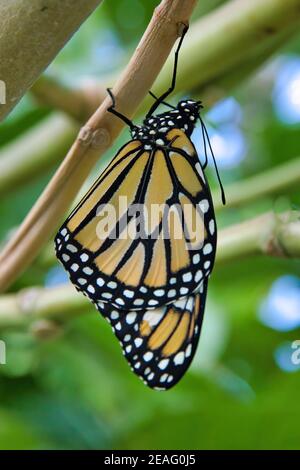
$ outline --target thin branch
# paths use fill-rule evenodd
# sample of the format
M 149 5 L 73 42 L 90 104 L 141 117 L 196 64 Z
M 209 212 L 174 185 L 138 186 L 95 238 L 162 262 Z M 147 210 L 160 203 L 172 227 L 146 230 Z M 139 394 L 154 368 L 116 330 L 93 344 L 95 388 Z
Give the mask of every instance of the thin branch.
M 6 195 L 20 185 L 32 180 L 33 177 L 55 164 L 60 162 L 65 155 L 68 149 L 74 140 L 78 132 L 78 125 L 74 123 L 71 119 L 59 113 L 55 113 L 41 122 L 33 128 L 29 130 L 18 139 L 1 148 L 0 155 L 0 194 Z
M 232 66 L 225 72 L 204 83 L 200 81 L 198 86 L 193 91 L 193 95 L 204 103 L 206 109 L 225 97 L 233 90 L 241 86 L 249 78 L 268 60 L 284 46 L 285 46 L 298 31 L 299 27 L 299 20 L 298 22 L 277 33 L 271 38 L 252 48 L 248 48 L 242 61 Z
M 16 294 L 6 294 L 0 297 L 0 328 L 15 328 L 28 326 L 41 320 L 46 320 L 52 322 L 66 321 L 68 317 L 73 318 L 88 311 L 90 306 L 86 298 L 82 295 L 76 292 L 72 285 L 60 287 L 50 288 L 35 287 L 24 289 Z
M 295 187 L 299 187 L 300 181 L 300 158 L 298 157 L 287 162 L 243 180 L 230 184 L 226 189 L 226 198 L 227 202 L 225 208 L 221 203 L 218 191 L 214 191 L 213 195 L 215 210 L 221 210 L 233 207 L 237 207 L 265 197 L 286 194 Z
M 62 84 L 57 80 L 52 77 L 44 75 L 37 80 L 30 90 L 33 95 L 40 103 L 65 112 L 81 123 L 85 122 L 105 99 L 107 95 L 106 88 L 116 81 L 115 79 L 104 87 L 102 84 L 95 81 L 90 81 L 79 88 L 70 88 Z
M 217 263 L 219 264 L 253 255 L 264 254 L 262 255 L 276 256 L 290 258 L 300 258 L 300 212 L 289 211 L 279 215 L 272 212 L 266 213 L 253 219 L 231 227 L 224 229 L 220 232 L 217 253 Z
M 0 78 L 6 85 L 6 104 L 0 105 L 0 120 L 4 118 L 18 102 L 27 90 L 47 67 L 64 45 L 95 8 L 100 4 L 102 0 L 64 0 L 51 0 L 51 2 L 42 2 L 38 0 L 15 0 L 11 2 L 2 1 L 0 5 L 0 16 L 1 20 L 0 35 Z
M 3 251 L 0 258 L 0 282 L 1 290 L 5 290 L 32 261 L 46 242 L 58 222 L 62 218 L 73 199 L 96 162 L 117 136 L 123 127 L 121 121 L 106 111 L 111 102 L 108 97 L 89 120 L 79 134 L 64 161 L 32 209 L 15 235 Z M 123 74 L 114 88 L 118 110 L 131 117 L 148 91 L 167 57 L 175 41 L 182 30 L 182 24 L 187 23 L 195 5 L 195 0 L 162 0 L 161 4 L 156 9 L 149 25 L 141 41 Z
M 300 258 L 300 212 L 286 212 L 279 215 L 269 212 L 240 224 L 221 230 L 218 237 L 217 266 L 237 259 L 241 259 L 253 255 L 259 255 L 292 258 Z M 42 331 L 56 331 L 55 325 L 72 318 L 92 311 L 92 307 L 89 301 L 82 295 L 76 292 L 75 288 L 70 285 L 51 288 L 36 287 L 23 290 L 16 294 L 5 294 L 0 297 L 0 329 L 9 328 L 24 327 L 41 320 L 48 320 L 50 324 L 42 324 Z M 40 331 L 38 323 L 36 330 Z

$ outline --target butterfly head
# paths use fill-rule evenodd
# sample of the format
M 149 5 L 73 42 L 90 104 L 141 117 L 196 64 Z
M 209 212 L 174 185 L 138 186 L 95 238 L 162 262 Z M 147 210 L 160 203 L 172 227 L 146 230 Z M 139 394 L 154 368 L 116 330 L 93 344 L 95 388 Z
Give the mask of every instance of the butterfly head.
M 189 137 L 192 133 L 199 117 L 200 110 L 202 107 L 201 101 L 197 101 L 190 99 L 182 100 L 178 103 L 176 109 L 172 112 L 176 114 L 177 123 L 178 127 L 182 128 Z
M 189 100 L 182 100 L 178 103 L 177 108 L 181 115 L 186 116 L 187 119 L 193 116 L 195 121 L 199 116 L 200 111 L 203 107 L 201 103 L 201 101 L 195 101 L 191 99 L 187 99 Z

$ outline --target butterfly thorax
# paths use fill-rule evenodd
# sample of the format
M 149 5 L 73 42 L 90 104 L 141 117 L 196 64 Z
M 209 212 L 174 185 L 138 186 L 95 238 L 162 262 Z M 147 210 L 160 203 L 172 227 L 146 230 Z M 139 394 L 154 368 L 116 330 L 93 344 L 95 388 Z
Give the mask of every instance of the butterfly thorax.
M 151 116 L 145 119 L 142 126 L 136 126 L 132 131 L 132 138 L 137 139 L 143 142 L 147 151 L 158 146 L 166 146 L 170 144 L 170 142 L 167 136 L 170 130 L 175 128 L 181 130 L 189 137 L 190 137 L 194 129 L 196 122 L 199 117 L 199 111 L 201 107 L 201 103 L 193 100 L 188 100 L 184 101 L 180 101 L 175 109 L 173 109 L 155 116 Z

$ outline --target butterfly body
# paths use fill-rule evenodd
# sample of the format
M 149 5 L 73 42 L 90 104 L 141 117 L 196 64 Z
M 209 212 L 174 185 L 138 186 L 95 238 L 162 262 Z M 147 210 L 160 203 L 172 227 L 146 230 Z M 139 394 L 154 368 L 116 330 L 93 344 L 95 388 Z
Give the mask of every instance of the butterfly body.
M 190 137 L 194 129 L 197 120 L 199 116 L 199 109 L 201 106 L 199 102 L 192 100 L 184 100 L 179 102 L 176 108 L 154 116 L 147 117 L 144 121 L 142 126 L 136 126 L 130 131 L 133 139 L 137 138 L 142 142 L 147 145 L 147 149 L 150 150 L 153 148 L 162 147 L 170 145 L 170 141 L 166 138 L 166 134 L 172 129 L 180 129 L 189 137 Z

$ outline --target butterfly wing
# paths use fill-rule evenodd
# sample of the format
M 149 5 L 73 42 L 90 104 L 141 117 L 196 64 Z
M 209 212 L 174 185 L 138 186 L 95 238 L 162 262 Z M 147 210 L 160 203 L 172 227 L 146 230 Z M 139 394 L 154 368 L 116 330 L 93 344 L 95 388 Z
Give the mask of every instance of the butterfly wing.
M 140 310 L 147 308 L 157 308 L 178 298 L 191 294 L 212 270 L 216 245 L 216 235 L 213 208 L 210 193 L 193 145 L 183 131 L 172 128 L 167 137 L 170 142 L 170 148 L 145 151 L 140 141 L 132 141 L 124 146 L 88 193 L 63 225 L 56 237 L 56 249 L 58 257 L 68 272 L 73 283 L 95 302 L 99 301 L 108 302 L 118 308 Z M 128 212 L 138 204 L 142 205 L 144 211 L 141 217 Z M 158 210 L 153 221 L 151 209 L 155 206 L 165 205 L 166 212 Z M 113 214 L 104 217 L 105 227 L 102 223 L 103 212 L 109 212 L 109 208 L 114 208 Z M 148 215 L 146 224 L 144 214 Z
M 168 305 L 153 310 L 124 312 L 124 310 L 112 309 L 106 304 L 100 302 L 96 305 L 101 314 L 108 320 L 121 345 L 125 357 L 133 370 L 149 387 L 164 390 L 169 389 L 179 381 L 189 367 L 195 353 L 200 334 L 204 312 L 207 288 L 207 278 L 201 285 L 198 293 L 191 294 Z

